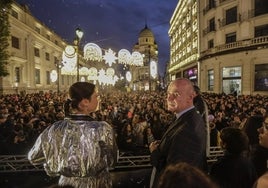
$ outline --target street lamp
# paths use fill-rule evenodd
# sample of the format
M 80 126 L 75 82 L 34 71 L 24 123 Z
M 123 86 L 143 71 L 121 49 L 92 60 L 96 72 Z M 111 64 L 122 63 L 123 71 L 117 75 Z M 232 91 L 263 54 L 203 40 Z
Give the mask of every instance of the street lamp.
M 76 45 L 77 59 L 77 64 L 76 62 L 77 68 L 77 81 L 79 81 L 79 47 L 81 39 L 82 38 L 84 33 L 83 32 L 80 28 L 77 28 L 76 31 L 76 37 L 74 41 L 75 47 Z
M 62 63 L 60 63 L 60 61 L 56 58 L 55 57 L 55 62 L 54 62 L 57 69 L 57 92 L 59 95 L 60 91 L 60 70 L 62 67 Z

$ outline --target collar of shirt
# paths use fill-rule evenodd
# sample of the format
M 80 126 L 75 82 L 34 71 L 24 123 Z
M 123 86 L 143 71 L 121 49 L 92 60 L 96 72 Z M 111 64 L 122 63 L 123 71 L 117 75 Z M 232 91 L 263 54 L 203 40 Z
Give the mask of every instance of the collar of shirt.
M 190 110 L 194 108 L 194 106 L 193 106 L 191 107 L 190 107 L 186 109 L 179 113 L 176 113 L 176 118 L 178 119 L 181 115 Z

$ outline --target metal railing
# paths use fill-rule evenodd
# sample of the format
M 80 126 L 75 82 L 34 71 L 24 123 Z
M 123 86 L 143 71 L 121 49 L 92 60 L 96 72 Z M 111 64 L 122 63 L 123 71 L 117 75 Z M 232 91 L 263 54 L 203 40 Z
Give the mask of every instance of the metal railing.
M 0 173 L 28 172 L 35 171 L 43 171 L 43 165 L 39 165 L 33 166 L 28 160 L 26 155 L 0 155 Z M 134 155 L 127 152 L 118 152 L 118 160 L 116 165 L 113 169 L 142 168 L 149 168 L 151 167 L 150 160 L 150 155 Z M 208 157 L 207 155 L 207 159 L 208 163 L 212 163 L 216 161 L 220 156 L 223 156 L 223 152 L 220 147 L 210 147 L 210 151 Z
M 262 37 L 258 37 L 250 39 L 239 41 L 234 42 L 220 45 L 213 48 L 208 49 L 202 52 L 201 53 L 201 57 L 208 56 L 217 53 L 225 51 L 237 49 L 241 48 L 257 46 L 262 45 L 267 45 L 268 43 L 268 36 L 260 36 Z

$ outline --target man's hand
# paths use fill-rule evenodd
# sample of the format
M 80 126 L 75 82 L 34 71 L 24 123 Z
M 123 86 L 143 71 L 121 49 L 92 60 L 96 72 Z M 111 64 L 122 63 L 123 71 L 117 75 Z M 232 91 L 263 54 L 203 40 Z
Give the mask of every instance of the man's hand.
M 157 141 L 152 142 L 149 147 L 149 149 L 151 153 L 155 150 L 156 150 L 159 145 L 160 141 L 161 140 L 157 140 Z

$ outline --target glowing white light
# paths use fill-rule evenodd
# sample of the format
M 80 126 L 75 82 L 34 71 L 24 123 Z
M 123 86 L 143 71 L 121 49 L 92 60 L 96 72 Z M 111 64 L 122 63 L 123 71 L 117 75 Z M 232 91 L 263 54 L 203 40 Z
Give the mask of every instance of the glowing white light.
M 138 52 L 133 52 L 131 57 L 131 61 L 130 64 L 132 65 L 139 66 L 143 66 L 143 56 Z
M 70 45 L 67 45 L 64 51 L 64 55 L 69 58 L 73 58 L 75 55 L 76 51 L 74 47 Z
M 89 71 L 90 70 L 86 67 L 81 67 L 79 71 L 79 74 L 82 75 L 88 75 Z
M 103 56 L 103 60 L 104 59 L 106 64 L 109 64 L 107 65 L 112 66 L 112 63 L 116 63 L 115 62 L 117 59 L 116 55 L 115 57 L 115 52 L 114 52 L 110 49 L 107 50 L 109 51 L 105 51 L 105 55 Z
M 88 75 L 88 80 L 97 80 L 98 79 L 97 74 L 98 76 L 98 71 L 95 67 L 91 67 L 89 70 Z
M 121 49 L 118 53 L 118 63 L 123 64 L 129 64 L 129 63 L 131 59 L 131 55 L 129 51 L 125 49 Z
M 155 79 L 157 76 L 157 65 L 155 61 L 151 61 L 150 64 L 150 70 L 151 76 Z
M 79 39 L 81 39 L 82 38 L 84 33 L 83 32 L 81 29 L 77 28 L 76 30 L 76 34 Z
M 62 65 L 63 65 L 61 74 L 73 75 L 73 74 L 76 69 L 77 57 L 77 52 L 76 54 L 75 49 L 73 46 L 67 45 L 63 53 L 62 54 Z
M 115 70 L 112 68 L 108 68 L 106 71 L 106 75 L 109 76 L 113 76 L 115 74 Z
M 52 82 L 56 82 L 58 78 L 58 75 L 56 70 L 52 70 L 50 74 L 50 78 Z
M 81 82 L 85 82 L 86 80 L 84 76 L 81 77 Z
M 98 61 L 102 61 L 102 51 L 101 49 L 97 44 L 93 43 L 89 43 L 85 45 L 84 48 L 84 58 L 87 60 Z
M 130 82 L 132 78 L 131 72 L 129 71 L 127 71 L 126 74 L 126 78 L 128 82 Z

